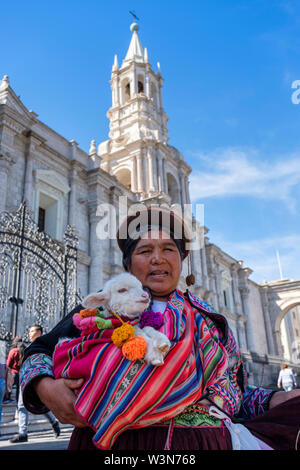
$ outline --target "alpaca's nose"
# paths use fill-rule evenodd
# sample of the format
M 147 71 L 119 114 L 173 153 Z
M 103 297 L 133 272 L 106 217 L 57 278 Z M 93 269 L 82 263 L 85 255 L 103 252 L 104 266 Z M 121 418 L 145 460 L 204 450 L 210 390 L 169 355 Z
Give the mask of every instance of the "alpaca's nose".
M 141 296 L 142 296 L 142 298 L 146 300 L 147 299 L 148 301 L 149 297 L 149 296 L 147 292 L 143 292 Z

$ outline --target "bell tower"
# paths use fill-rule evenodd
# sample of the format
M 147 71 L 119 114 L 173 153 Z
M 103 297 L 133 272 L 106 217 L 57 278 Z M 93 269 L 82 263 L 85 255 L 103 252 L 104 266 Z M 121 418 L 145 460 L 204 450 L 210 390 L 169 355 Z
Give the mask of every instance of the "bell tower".
M 153 70 L 149 61 L 147 48 L 143 49 L 138 35 L 139 27 L 135 21 L 130 27 L 132 35 L 129 47 L 126 55 L 120 67 L 117 56 L 115 56 L 111 75 L 112 105 L 107 113 L 110 123 L 109 139 L 98 146 L 98 155 L 101 159 L 101 168 L 116 176 L 118 180 L 138 196 L 139 201 L 150 199 L 158 203 L 177 203 L 182 204 L 189 203 L 188 184 L 187 179 L 191 169 L 184 161 L 182 154 L 168 143 L 169 139 L 167 126 L 168 118 L 163 108 L 162 93 L 163 80 L 159 63 L 157 63 L 157 71 Z

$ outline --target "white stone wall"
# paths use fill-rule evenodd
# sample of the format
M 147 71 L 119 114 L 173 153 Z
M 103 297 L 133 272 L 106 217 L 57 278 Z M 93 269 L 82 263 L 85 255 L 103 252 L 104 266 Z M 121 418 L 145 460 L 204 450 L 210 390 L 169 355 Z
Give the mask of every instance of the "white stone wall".
M 249 294 L 249 299 L 250 317 L 247 322 L 248 323 L 247 328 L 251 328 L 253 332 L 254 344 L 254 351 L 258 354 L 265 355 L 263 354 L 268 354 L 267 340 L 265 330 L 265 325 L 260 295 L 259 288 L 255 283 L 249 280 L 248 282 Z

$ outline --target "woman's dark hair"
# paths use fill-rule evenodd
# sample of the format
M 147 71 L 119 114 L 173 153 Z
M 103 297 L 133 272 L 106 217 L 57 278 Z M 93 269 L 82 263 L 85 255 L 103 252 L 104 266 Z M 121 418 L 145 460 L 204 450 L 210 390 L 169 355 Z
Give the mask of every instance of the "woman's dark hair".
M 22 338 L 18 336 L 16 337 L 14 337 L 11 344 L 10 349 L 18 347 L 18 344 L 21 343 L 22 343 Z
M 19 354 L 19 364 L 21 365 L 24 355 L 24 352 L 26 347 L 24 343 L 22 342 L 18 342 L 16 347 L 17 347 Z
M 21 364 L 26 346 L 21 337 L 15 337 L 12 342 L 10 349 L 17 348 L 19 353 L 19 364 Z

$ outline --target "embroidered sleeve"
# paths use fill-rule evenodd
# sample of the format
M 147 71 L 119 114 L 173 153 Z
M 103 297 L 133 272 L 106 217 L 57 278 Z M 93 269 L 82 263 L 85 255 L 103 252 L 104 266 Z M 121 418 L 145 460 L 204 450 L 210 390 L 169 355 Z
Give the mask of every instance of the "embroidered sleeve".
M 38 353 L 28 357 L 24 362 L 21 367 L 20 372 L 20 384 L 23 395 L 23 401 L 26 409 L 34 414 L 43 414 L 49 411 L 47 407 L 41 402 L 35 391 L 33 387 L 33 380 L 39 377 L 46 376 L 54 377 L 52 365 L 52 358 L 47 355 L 42 353 Z
M 237 378 L 239 369 L 241 365 L 241 359 L 239 361 L 227 369 L 227 370 L 222 376 L 217 378 L 214 384 L 207 389 L 208 395 L 209 400 L 225 411 L 228 415 L 233 416 L 237 414 L 240 408 L 242 400 L 242 392 Z
M 239 417 L 246 419 L 250 419 L 256 416 L 264 414 L 269 408 L 270 399 L 276 391 L 265 389 L 247 385 L 243 398 L 241 407 Z
M 233 416 L 239 412 L 242 400 L 243 381 L 240 380 L 240 370 L 242 367 L 242 361 L 239 349 L 232 330 L 228 326 L 227 333 L 227 337 L 224 345 L 228 358 L 228 365 L 227 369 L 223 375 L 216 378 L 215 382 L 207 388 L 208 399 L 219 407 L 223 409 L 228 415 Z

